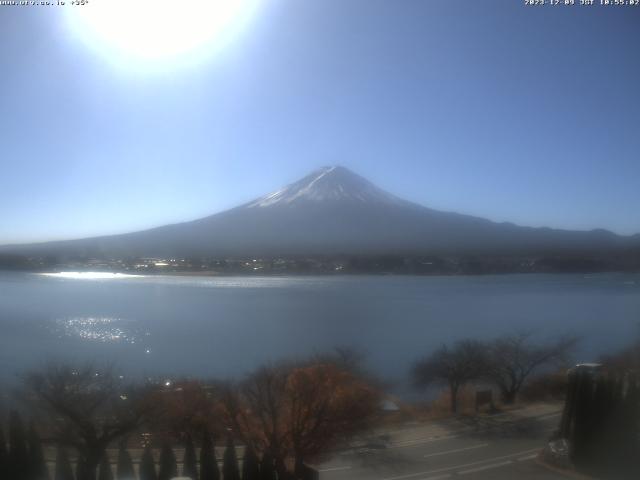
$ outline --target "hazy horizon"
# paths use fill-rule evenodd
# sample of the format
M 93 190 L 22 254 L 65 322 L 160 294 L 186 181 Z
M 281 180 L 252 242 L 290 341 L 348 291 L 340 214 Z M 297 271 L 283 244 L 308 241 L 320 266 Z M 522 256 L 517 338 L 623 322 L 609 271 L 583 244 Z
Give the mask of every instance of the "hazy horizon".
M 68 8 L 2 8 L 0 37 L 7 46 L 0 54 L 3 71 L 0 86 L 4 186 L 0 193 L 0 245 L 89 237 L 135 231 L 199 218 L 237 206 L 291 182 L 326 164 L 342 164 L 386 190 L 426 207 L 530 226 L 582 230 L 601 228 L 626 235 L 639 233 L 640 175 L 640 136 L 634 134 L 640 113 L 640 61 L 635 47 L 640 41 L 640 8 L 528 8 L 517 2 L 402 2 L 367 1 L 283 2 L 238 2 L 258 5 L 231 34 L 220 34 L 186 62 L 171 57 L 134 62 L 129 53 L 110 50 L 69 19 Z
M 161 225 L 155 225 L 148 227 L 127 231 L 101 234 L 96 236 L 107 236 L 124 234 L 147 230 L 165 226 L 168 225 L 177 225 L 200 219 L 226 211 L 226 209 L 219 211 L 213 212 L 203 217 L 193 218 Z M 97 237 L 92 235 L 93 236 L 68 238 L 63 237 L 50 239 L 38 240 L 34 242 L 12 243 L 0 244 L 0 246 L 8 246 L 33 243 L 45 243 L 53 241 L 78 240 L 87 239 Z M 258 200 L 263 197 L 267 197 L 278 191 L 281 191 L 285 186 L 289 186 L 290 182 L 270 192 L 264 192 L 261 194 L 257 194 L 249 200 L 251 201 Z M 598 230 L 602 228 L 597 227 L 593 229 L 575 229 L 575 231 L 583 231 Z M 327 167 L 327 166 L 317 168 L 313 172 L 309 172 L 310 174 L 318 172 Z M 454 212 L 446 210 L 440 210 L 449 213 L 467 214 L 464 212 Z M 638 232 L 629 234 L 628 236 L 640 235 L 640 231 Z M 244 203 L 230 208 L 234 208 L 242 206 L 246 204 L 246 202 L 242 202 Z M 527 227 L 531 225 L 518 225 Z M 539 227 L 547 227 L 545 224 Z M 335 166 L 342 167 L 341 165 L 333 165 Z M 394 192 L 387 192 L 394 195 Z M 487 217 L 477 216 L 481 218 L 485 218 Z M 430 207 L 427 205 L 423 205 L 421 206 Z M 357 174 L 359 172 L 352 172 Z

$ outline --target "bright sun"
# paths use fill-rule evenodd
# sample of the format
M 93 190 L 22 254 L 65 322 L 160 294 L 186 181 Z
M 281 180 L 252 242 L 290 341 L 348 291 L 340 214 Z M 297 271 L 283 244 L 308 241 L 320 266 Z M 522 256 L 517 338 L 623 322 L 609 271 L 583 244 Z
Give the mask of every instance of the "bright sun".
M 259 0 L 93 0 L 86 5 L 67 9 L 68 17 L 73 27 L 84 41 L 114 54 L 134 60 L 159 61 L 178 57 L 198 51 L 210 50 L 227 42 L 229 38 L 253 13 Z

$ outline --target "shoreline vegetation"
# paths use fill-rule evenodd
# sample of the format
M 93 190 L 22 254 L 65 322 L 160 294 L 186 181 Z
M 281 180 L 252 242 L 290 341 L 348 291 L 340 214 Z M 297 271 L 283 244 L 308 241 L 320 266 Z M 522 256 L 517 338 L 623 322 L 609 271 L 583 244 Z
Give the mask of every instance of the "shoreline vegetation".
M 442 256 L 410 255 L 362 255 L 255 257 L 211 258 L 171 258 L 155 257 L 133 258 L 110 258 L 35 256 L 0 254 L 0 271 L 21 271 L 35 273 L 66 272 L 103 272 L 127 274 L 197 276 L 265 276 L 370 274 L 377 275 L 419 275 L 430 276 L 541 273 L 640 273 L 640 252 L 624 252 L 626 253 L 596 255 L 582 254 L 539 255 L 454 255 Z
M 134 457 L 138 460 L 141 480 L 161 477 L 143 475 L 143 469 L 172 472 L 164 478 L 174 478 L 180 457 L 183 473 L 189 470 L 202 480 L 220 478 L 219 466 L 225 479 L 241 479 L 227 470 L 247 470 L 247 455 L 263 470 L 276 471 L 279 479 L 304 480 L 318 477 L 305 475 L 309 465 L 317 465 L 332 456 L 336 450 L 348 450 L 378 442 L 388 443 L 388 433 L 373 439 L 375 432 L 421 417 L 424 422 L 465 412 L 467 408 L 444 414 L 440 400 L 425 409 L 396 405 L 383 384 L 363 365 L 363 354 L 348 348 L 337 348 L 332 352 L 260 366 L 242 379 L 226 381 L 194 378 L 135 381 L 110 365 L 50 363 L 23 375 L 23 385 L 6 401 L 11 410 L 0 409 L 0 446 L 4 445 L 2 430 L 7 427 L 11 455 L 5 467 L 15 480 L 47 480 L 47 461 L 56 457 L 55 469 L 74 470 L 70 463 L 76 463 L 76 480 L 113 479 L 113 472 L 105 476 L 99 472 L 116 469 L 118 479 L 130 478 L 124 473 Z M 208 453 L 216 474 L 204 475 L 202 451 Z M 455 346 L 449 359 L 457 363 L 464 360 Z M 465 390 L 460 405 L 466 407 L 474 392 Z M 219 465 L 214 448 L 226 445 Z M 201 456 L 199 476 L 196 449 L 199 445 Z M 16 453 L 19 445 L 28 445 L 21 456 Z M 241 477 L 253 480 L 266 477 L 254 475 Z M 538 346 L 527 344 L 522 353 Z M 507 410 L 516 402 L 505 402 Z M 125 456 L 127 468 L 121 467 Z M 465 377 L 464 386 L 471 380 Z
M 71 480 L 74 474 L 58 475 L 58 471 L 72 472 L 75 462 L 76 480 L 132 479 L 136 459 L 141 480 L 162 478 L 156 471 L 177 475 L 178 467 L 192 478 L 203 480 L 231 479 L 259 480 L 267 470 L 270 479 L 307 480 L 318 477 L 313 467 L 332 457 L 336 451 L 392 447 L 390 430 L 399 425 L 434 425 L 438 419 L 456 420 L 458 432 L 478 432 L 480 418 L 488 430 L 517 428 L 517 410 L 523 410 L 522 421 L 540 416 L 562 414 L 560 425 L 551 435 L 550 441 L 563 440 L 589 454 L 588 461 L 571 453 L 567 459 L 573 462 L 566 470 L 584 472 L 624 470 L 637 467 L 632 456 L 619 457 L 600 447 L 601 440 L 627 441 L 629 433 L 636 435 L 638 389 L 628 389 L 620 415 L 611 418 L 600 398 L 609 386 L 609 378 L 637 378 L 639 341 L 605 359 L 598 366 L 586 365 L 567 371 L 575 339 L 559 339 L 555 342 L 537 343 L 525 334 L 499 337 L 483 345 L 471 339 L 443 346 L 417 361 L 412 371 L 417 389 L 433 383 L 442 388 L 440 396 L 431 402 L 411 405 L 400 402 L 389 409 L 386 405 L 394 400 L 379 379 L 364 366 L 362 353 L 345 347 L 303 358 L 262 365 L 241 379 L 224 381 L 193 378 L 133 381 L 112 366 L 74 365 L 51 362 L 23 375 L 23 387 L 14 392 L 0 411 L 0 446 L 10 453 L 0 464 L 0 472 L 7 472 L 15 480 L 47 480 L 55 458 L 55 479 Z M 586 443 L 562 429 L 566 418 L 591 435 Z M 573 371 L 598 384 L 595 388 L 570 387 Z M 488 387 L 496 391 L 495 399 L 478 403 Z M 615 425 L 615 435 L 600 436 L 600 430 Z M 627 453 L 637 445 L 637 439 L 623 444 Z M 572 408 L 574 397 L 590 409 Z M 8 431 L 7 450 L 2 431 Z M 606 375 L 595 377 L 594 368 Z

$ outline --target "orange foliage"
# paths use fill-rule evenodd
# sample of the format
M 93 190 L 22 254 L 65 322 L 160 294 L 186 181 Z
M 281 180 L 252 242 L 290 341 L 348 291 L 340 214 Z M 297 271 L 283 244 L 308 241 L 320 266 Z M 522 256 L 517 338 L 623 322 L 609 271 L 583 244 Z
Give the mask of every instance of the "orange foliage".
M 181 381 L 175 383 L 170 387 L 159 390 L 156 394 L 155 400 L 159 406 L 162 414 L 156 429 L 163 431 L 166 435 L 179 436 L 184 433 L 194 436 L 199 434 L 206 429 L 210 432 L 220 431 L 220 420 L 223 415 L 222 406 L 217 398 L 217 392 L 215 388 L 204 384 L 198 381 Z
M 240 389 L 225 402 L 230 420 L 246 442 L 251 443 L 257 451 L 268 451 L 283 462 L 287 459 L 314 461 L 367 428 L 377 413 L 380 403 L 379 393 L 350 372 L 328 363 L 308 365 L 290 368 L 263 368 L 254 373 Z

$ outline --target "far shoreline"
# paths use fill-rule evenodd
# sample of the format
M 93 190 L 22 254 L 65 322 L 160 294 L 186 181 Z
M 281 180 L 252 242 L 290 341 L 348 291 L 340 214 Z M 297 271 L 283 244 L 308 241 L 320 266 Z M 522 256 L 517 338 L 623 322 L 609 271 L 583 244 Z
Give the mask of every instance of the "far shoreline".
M 366 276 L 373 277 L 483 277 L 517 275 L 599 275 L 610 274 L 633 275 L 640 274 L 638 270 L 573 271 L 512 271 L 490 272 L 443 272 L 435 273 L 397 272 L 324 272 L 320 271 L 312 272 L 283 272 L 279 273 L 269 272 L 231 272 L 207 271 L 168 271 L 164 272 L 158 271 L 149 272 L 139 271 L 88 270 L 71 269 L 67 270 L 28 270 L 0 269 L 0 273 L 22 273 L 49 276 L 53 278 L 83 278 L 82 274 L 112 274 L 112 277 L 83 277 L 89 279 L 105 279 L 156 277 L 233 278 L 256 278 L 325 277 L 362 277 Z M 63 274 L 79 274 L 76 277 Z

